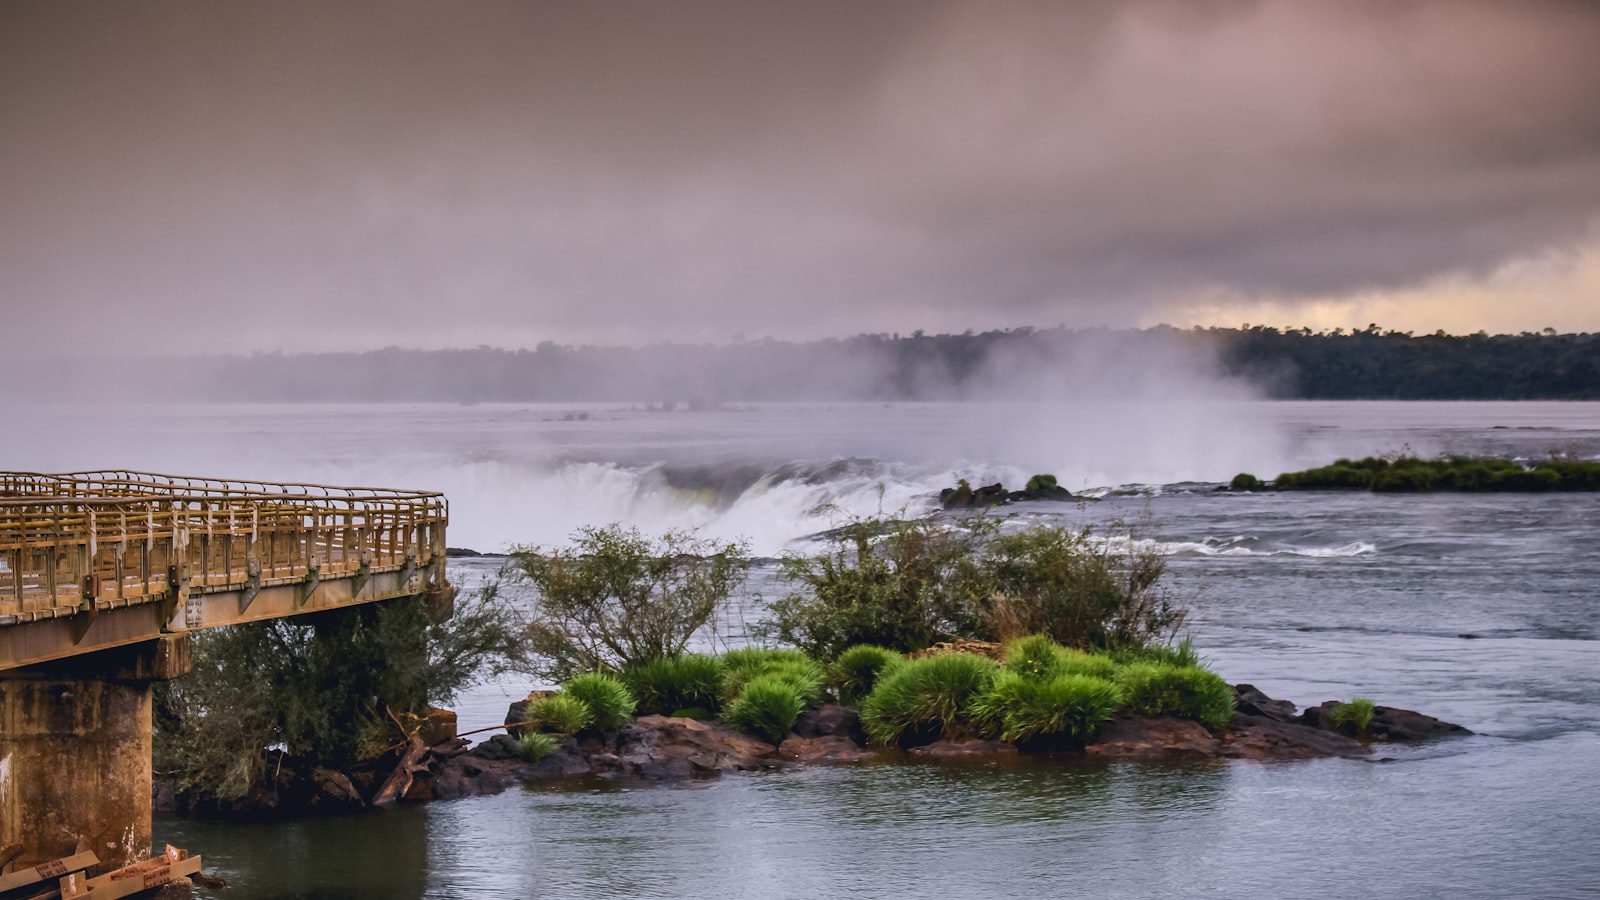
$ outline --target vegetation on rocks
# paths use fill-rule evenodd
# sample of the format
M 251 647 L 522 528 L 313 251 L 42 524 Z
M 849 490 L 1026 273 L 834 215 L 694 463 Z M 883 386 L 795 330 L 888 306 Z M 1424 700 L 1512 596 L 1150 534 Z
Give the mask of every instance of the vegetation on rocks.
M 1374 701 L 1368 698 L 1356 697 L 1347 702 L 1340 703 L 1334 706 L 1329 715 L 1331 721 L 1337 728 L 1350 730 L 1359 736 L 1368 735 L 1376 710 Z
M 636 529 L 615 526 L 579 529 L 568 549 L 518 548 L 511 555 L 504 571 L 508 579 L 533 586 L 538 593 L 527 628 L 528 648 L 536 660 L 535 673 L 559 682 L 580 672 L 621 671 L 631 665 L 682 655 L 693 634 L 716 625 L 717 616 L 744 580 L 750 559 L 745 543 L 718 544 L 698 538 L 692 532 L 670 531 L 658 538 L 647 538 Z
M 560 746 L 560 741 L 551 735 L 543 732 L 526 732 L 519 740 L 518 745 L 521 755 L 527 762 L 537 763 L 558 750 Z
M 728 705 L 724 715 L 725 721 L 736 729 L 758 735 L 774 744 L 781 743 L 792 729 L 800 714 L 810 703 L 800 687 L 794 681 L 779 674 L 762 674 L 751 679 Z
M 871 692 L 881 674 L 904 661 L 902 654 L 872 644 L 857 644 L 847 649 L 836 658 L 829 670 L 830 684 L 842 704 L 855 705 Z
M 1280 474 L 1269 487 L 1279 490 L 1367 490 L 1380 493 L 1441 492 L 1505 492 L 1600 491 L 1600 462 L 1559 456 L 1526 464 L 1510 459 L 1482 457 L 1452 456 L 1428 459 L 1402 455 L 1395 458 L 1369 457 L 1357 460 L 1340 458 L 1330 465 Z M 1233 489 L 1257 489 L 1265 486 L 1251 474 L 1241 472 L 1230 485 Z
M 1187 609 L 1160 584 L 1165 569 L 1161 557 L 1128 535 L 1106 541 L 1089 529 L 1071 530 L 1041 526 L 1003 535 L 994 520 L 971 520 L 958 530 L 930 520 L 913 522 L 870 518 L 835 532 L 831 547 L 820 555 L 786 557 L 781 575 L 801 588 L 774 602 L 764 634 L 820 658 L 833 658 L 855 644 L 873 644 L 904 653 L 956 638 L 1003 640 L 1040 632 L 1063 644 L 1088 649 L 1136 648 L 1167 640 L 1182 626 Z
M 588 708 L 591 715 L 590 728 L 596 731 L 605 732 L 621 727 L 633 716 L 637 704 L 625 684 L 616 678 L 602 673 L 592 672 L 574 676 L 562 685 L 562 694 L 579 702 Z
M 991 660 L 969 654 L 951 653 L 934 655 L 907 661 L 886 672 L 861 706 L 862 725 L 875 744 L 890 745 L 933 736 L 957 738 L 973 732 L 972 704 L 992 683 L 998 668 Z
M 685 654 L 680 656 L 654 659 L 631 665 L 623 671 L 622 678 L 637 701 L 637 709 L 640 714 L 674 715 L 680 711 L 697 710 L 706 715 L 714 714 L 721 709 L 722 686 L 726 668 L 722 659 L 704 654 Z
M 1034 678 L 1008 669 L 998 673 L 990 686 L 972 705 L 972 716 L 989 732 L 1007 742 L 1025 742 L 1039 737 L 1064 736 L 1080 739 L 1089 736 L 1118 710 L 1123 700 L 1121 690 L 1108 679 L 1078 674 L 1058 674 Z
M 199 807 L 232 806 L 265 781 L 275 752 L 343 771 L 381 758 L 400 736 L 400 724 L 414 728 L 432 704 L 447 704 L 463 689 L 521 664 L 524 650 L 519 617 L 492 585 L 458 598 L 451 619 L 433 622 L 421 598 L 358 606 L 332 614 L 278 619 L 205 631 L 194 636 L 192 673 L 157 685 L 154 715 L 156 771 L 172 778 L 187 805 Z
M 561 735 L 571 735 L 579 733 L 593 724 L 595 717 L 588 704 L 577 698 L 567 694 L 557 694 L 536 700 L 526 708 L 525 718 L 534 730 Z
M 1230 686 L 1219 676 L 1200 667 L 1143 662 L 1120 667 L 1115 676 L 1116 683 L 1124 691 L 1126 706 L 1130 711 L 1143 715 L 1169 715 L 1196 720 L 1215 730 L 1226 726 L 1234 710 L 1234 695 Z

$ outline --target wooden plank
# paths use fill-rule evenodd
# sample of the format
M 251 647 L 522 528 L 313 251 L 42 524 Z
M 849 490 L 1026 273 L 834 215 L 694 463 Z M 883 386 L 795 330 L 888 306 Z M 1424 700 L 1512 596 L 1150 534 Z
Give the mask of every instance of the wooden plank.
M 47 862 L 0 876 L 0 893 L 17 889 L 38 883 L 53 878 L 57 878 L 98 864 L 98 857 L 91 851 L 84 851 L 64 858 Z
M 166 854 L 136 863 L 108 874 L 85 880 L 81 873 L 62 878 L 59 887 L 61 900 L 111 900 L 132 895 L 170 883 L 178 878 L 190 876 L 200 872 L 203 859 L 199 856 L 187 856 L 184 851 L 169 848 Z

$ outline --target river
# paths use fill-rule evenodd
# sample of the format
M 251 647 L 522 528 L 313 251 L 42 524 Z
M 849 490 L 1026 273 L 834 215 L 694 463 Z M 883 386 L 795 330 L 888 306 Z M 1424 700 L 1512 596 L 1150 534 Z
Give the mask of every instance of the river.
M 1600 403 L 1239 403 L 1199 407 L 1016 408 L 951 404 L 789 405 L 671 413 L 602 406 L 262 406 L 30 411 L 60 439 L 14 452 L 13 467 L 49 469 L 120 466 L 241 476 L 443 488 L 452 496 L 451 544 L 493 551 L 513 542 L 555 543 L 577 525 L 623 520 L 651 529 L 683 524 L 749 540 L 757 554 L 774 556 L 851 513 L 925 508 L 930 494 L 960 475 L 1015 484 L 1034 471 L 1054 471 L 1067 487 L 1103 497 L 1097 504 L 1022 504 L 1015 514 L 1102 525 L 1129 520 L 1168 557 L 1172 588 L 1192 602 L 1194 642 L 1221 675 L 1303 703 L 1361 695 L 1465 724 L 1476 736 L 1414 748 L 1384 748 L 1383 760 L 1183 765 L 1107 764 L 877 765 L 731 777 L 691 787 L 536 789 L 357 816 L 245 825 L 161 818 L 156 837 L 201 852 L 235 897 L 517 897 L 1254 896 L 1596 896 L 1600 887 L 1600 497 L 1585 495 L 1216 494 L 1208 485 L 1245 469 L 1263 476 L 1345 455 L 1398 451 L 1600 456 Z M 464 728 L 496 722 L 529 682 L 512 679 L 475 688 L 457 702 Z M 453 560 L 452 575 L 468 585 L 494 574 L 495 560 Z M 750 583 L 759 594 L 780 590 L 767 565 Z M 745 597 L 745 619 L 759 615 L 759 600 Z

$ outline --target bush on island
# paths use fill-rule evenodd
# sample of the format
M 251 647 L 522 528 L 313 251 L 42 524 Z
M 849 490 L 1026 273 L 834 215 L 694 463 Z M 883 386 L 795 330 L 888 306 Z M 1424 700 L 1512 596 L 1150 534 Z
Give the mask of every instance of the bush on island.
M 518 745 L 523 758 L 530 763 L 537 763 L 559 749 L 560 743 L 553 735 L 540 732 L 526 732 L 521 737 Z
M 1375 702 L 1368 698 L 1356 697 L 1347 702 L 1337 704 L 1330 710 L 1329 717 L 1335 728 L 1353 730 L 1358 736 L 1366 736 L 1375 714 Z
M 801 712 L 806 708 L 808 701 L 793 681 L 776 674 L 763 674 L 751 679 L 725 709 L 724 720 L 738 730 L 758 735 L 774 744 L 780 744 L 790 732 Z
M 630 719 L 635 709 L 635 701 L 625 684 L 612 676 L 597 672 L 577 675 L 562 685 L 562 693 L 587 705 L 592 717 L 591 727 L 598 732 L 610 731 L 620 727 Z
M 1042 680 L 1068 674 L 1084 675 L 1104 679 L 1112 678 L 1117 664 L 1108 656 L 1062 647 L 1046 635 L 1034 635 L 1007 643 L 1004 652 L 1004 666 L 1008 670 L 1027 677 Z
M 1146 662 L 1132 664 L 1119 669 L 1116 675 L 1116 683 L 1124 692 L 1127 709 L 1142 715 L 1168 715 L 1197 720 L 1213 730 L 1227 726 L 1234 710 L 1234 695 L 1230 686 L 1220 677 L 1204 669 Z
M 1238 473 L 1230 482 L 1230 489 L 1238 491 L 1249 491 L 1258 490 L 1263 487 L 1263 483 L 1255 475 L 1248 473 Z
M 532 585 L 539 596 L 530 611 L 525 633 L 530 654 L 538 661 L 534 673 L 560 682 L 582 672 L 620 671 L 635 663 L 681 655 L 694 633 L 710 624 L 745 578 L 751 560 L 745 543 L 720 544 L 698 538 L 693 531 L 670 531 L 658 537 L 647 537 L 636 530 L 615 525 L 581 529 L 574 534 L 569 548 L 516 547 L 503 568 L 504 578 Z
M 720 708 L 720 692 L 725 671 L 723 662 L 718 658 L 702 654 L 687 654 L 633 664 L 623 670 L 622 678 L 637 702 L 637 711 L 641 714 L 670 714 L 680 709 L 695 708 L 713 712 Z
M 871 692 L 877 680 L 885 670 L 904 661 L 902 655 L 889 649 L 869 644 L 859 644 L 851 647 L 839 655 L 830 668 L 830 682 L 836 692 L 841 703 L 852 706 L 856 705 Z
M 971 730 L 970 707 L 974 700 L 989 688 L 998 669 L 994 662 L 982 657 L 961 653 L 946 653 L 906 661 L 885 672 L 861 707 L 862 725 L 874 743 L 887 745 L 940 736 L 953 739 Z
M 1021 742 L 1040 737 L 1063 736 L 1081 739 L 1091 734 L 1114 714 L 1123 702 L 1122 692 L 1114 683 L 1103 678 L 1074 674 L 1063 674 L 1037 679 L 1008 669 L 997 673 L 990 687 L 972 704 L 972 718 L 979 727 L 1005 741 Z
M 818 664 L 799 651 L 762 648 L 752 648 L 745 650 L 733 651 L 723 657 L 725 670 L 721 688 L 723 703 L 733 703 L 750 682 L 761 676 L 774 676 L 791 684 L 807 706 L 820 704 L 825 692 L 826 675 Z
M 562 735 L 571 735 L 579 733 L 593 723 L 594 715 L 587 703 L 572 696 L 558 693 L 535 701 L 526 708 L 525 718 L 536 730 Z

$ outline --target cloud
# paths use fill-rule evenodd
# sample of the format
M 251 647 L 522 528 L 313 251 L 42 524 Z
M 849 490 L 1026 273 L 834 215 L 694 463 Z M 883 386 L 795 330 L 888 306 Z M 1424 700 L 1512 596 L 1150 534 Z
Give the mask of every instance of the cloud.
M 1413 285 L 1332 295 L 1286 296 L 1252 295 L 1221 287 L 1173 301 L 1147 314 L 1147 323 L 1301 326 L 1317 329 L 1346 328 L 1359 329 L 1375 323 L 1389 329 L 1427 333 L 1441 329 L 1455 334 L 1483 330 L 1493 333 L 1513 333 L 1527 330 L 1600 331 L 1600 230 L 1598 226 L 1586 240 L 1572 247 L 1516 257 L 1483 274 L 1453 272 L 1431 277 Z
M 1600 312 L 1523 294 L 1492 295 L 1509 261 L 1565 254 L 1600 214 L 1600 8 L 1581 2 L 1173 2 L 539 3 L 145 3 L 110 7 L 17 0 L 0 9 L 0 268 L 0 346 L 21 353 L 41 334 L 70 336 L 74 346 L 199 344 L 218 349 L 531 344 L 543 339 L 629 342 L 1058 324 L 1135 324 L 1171 311 L 1279 297 L 1345 304 L 1380 295 L 1445 328 L 1600 327 Z M 1481 301 L 1433 306 L 1414 287 L 1458 281 L 1484 285 Z

